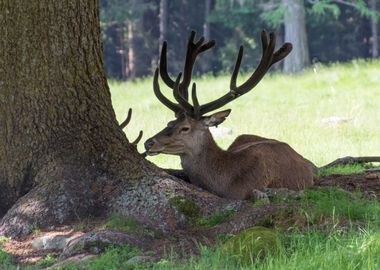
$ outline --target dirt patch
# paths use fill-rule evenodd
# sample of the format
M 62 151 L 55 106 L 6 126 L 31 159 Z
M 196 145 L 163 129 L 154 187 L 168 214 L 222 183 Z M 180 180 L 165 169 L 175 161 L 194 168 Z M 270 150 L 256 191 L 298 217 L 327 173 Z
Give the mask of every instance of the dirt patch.
M 49 254 L 55 257 L 60 254 L 61 250 L 55 249 L 38 249 L 32 246 L 32 240 L 38 237 L 45 236 L 55 236 L 59 235 L 64 236 L 78 236 L 83 234 L 74 230 L 72 226 L 62 226 L 50 231 L 34 233 L 34 234 L 26 238 L 22 241 L 13 240 L 9 240 L 3 243 L 2 250 L 8 253 L 12 254 L 15 263 L 20 264 L 33 264 L 40 260 L 44 258 Z
M 316 182 L 316 186 L 327 187 L 337 186 L 343 189 L 351 192 L 356 191 L 361 191 L 367 196 L 371 198 L 375 198 L 380 201 L 380 174 L 367 173 L 365 174 L 339 175 L 336 174 L 322 177 Z M 377 178 L 375 177 L 377 174 Z

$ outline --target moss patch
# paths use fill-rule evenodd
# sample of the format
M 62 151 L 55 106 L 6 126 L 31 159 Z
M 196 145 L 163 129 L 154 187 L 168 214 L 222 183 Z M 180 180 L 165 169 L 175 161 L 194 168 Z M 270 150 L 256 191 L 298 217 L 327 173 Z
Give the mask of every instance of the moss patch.
M 207 217 L 203 217 L 198 220 L 197 223 L 198 224 L 204 227 L 212 227 L 216 225 L 220 224 L 227 220 L 229 218 L 233 216 L 236 212 L 235 210 L 229 209 L 231 210 L 226 210 L 215 213 Z
M 221 247 L 222 253 L 234 260 L 239 264 L 242 265 L 250 264 L 257 259 L 262 258 L 269 253 L 273 253 L 277 251 L 279 247 L 279 241 L 274 231 L 270 229 L 264 227 L 258 226 L 253 227 L 243 231 L 242 232 L 226 241 Z
M 180 196 L 172 197 L 169 201 L 169 205 L 173 207 L 178 211 L 185 216 L 187 222 L 195 223 L 200 217 L 200 210 L 199 206 L 192 201 L 184 197 Z
M 130 217 L 126 217 L 118 213 L 113 213 L 108 219 L 106 223 L 100 228 L 105 229 L 111 229 L 117 231 L 128 233 L 131 233 L 136 235 L 147 236 L 157 236 L 160 234 L 159 233 L 148 228 L 143 224 L 134 218 Z

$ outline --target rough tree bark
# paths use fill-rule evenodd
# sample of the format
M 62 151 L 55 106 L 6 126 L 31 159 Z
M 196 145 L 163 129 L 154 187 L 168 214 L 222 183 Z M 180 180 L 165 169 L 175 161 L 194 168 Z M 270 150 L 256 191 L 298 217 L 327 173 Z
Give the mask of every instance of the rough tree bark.
M 117 178 L 137 178 L 154 171 L 154 167 L 144 161 L 132 147 L 119 127 L 112 108 L 110 94 L 103 70 L 99 32 L 98 3 L 90 0 L 82 1 L 51 2 L 52 1 L 0 1 L 0 33 L 1 37 L 0 76 L 0 146 L 0 213 L 4 214 L 15 201 L 36 186 L 57 181 L 52 176 L 76 179 L 80 182 L 82 177 L 93 178 L 105 174 Z M 82 174 L 78 168 L 87 168 Z
M 285 9 L 284 25 L 285 31 L 285 41 L 293 43 L 293 50 L 291 54 L 284 59 L 284 72 L 289 73 L 293 73 L 302 71 L 306 67 L 310 64 L 309 54 L 306 27 L 304 0 L 283 0 L 283 4 Z
M 110 93 L 104 73 L 99 28 L 98 0 L 68 1 L 24 1 L 18 0 L 10 1 L 0 0 L 0 209 L 0 234 L 18 238 L 29 234 L 35 226 L 42 228 L 118 211 L 165 231 L 173 230 L 184 224 L 183 215 L 169 204 L 170 198 L 178 196 L 189 198 L 199 206 L 201 214 L 211 213 L 231 203 L 171 177 L 141 157 L 127 139 L 118 124 L 111 103 Z M 244 206 L 243 202 L 232 202 L 236 206 Z

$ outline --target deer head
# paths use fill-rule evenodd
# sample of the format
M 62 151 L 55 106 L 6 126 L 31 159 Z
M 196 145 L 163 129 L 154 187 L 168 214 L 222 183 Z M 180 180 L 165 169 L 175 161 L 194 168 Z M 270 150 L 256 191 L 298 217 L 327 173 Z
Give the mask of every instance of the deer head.
M 191 95 L 192 103 L 189 102 L 189 98 L 188 89 L 191 82 L 192 71 L 196 59 L 198 55 L 215 46 L 215 41 L 204 43 L 204 38 L 202 37 L 196 42 L 194 42 L 195 32 L 192 30 L 188 42 L 187 51 L 183 73 L 179 73 L 175 81 L 170 78 L 167 69 L 167 61 L 166 57 L 167 45 L 165 41 L 162 47 L 160 59 L 160 67 L 156 69 L 154 76 L 153 87 L 156 97 L 167 107 L 175 113 L 176 119 L 169 122 L 166 128 L 145 142 L 145 147 L 148 155 L 152 155 L 160 153 L 179 155 L 183 155 L 201 151 L 212 141 L 211 135 L 208 128 L 214 126 L 221 124 L 229 114 L 231 110 L 219 111 L 208 116 L 204 115 L 221 107 L 235 99 L 247 93 L 257 85 L 272 65 L 281 60 L 289 54 L 292 48 L 291 43 L 285 43 L 280 49 L 275 52 L 275 34 L 270 32 L 269 37 L 265 31 L 261 32 L 262 49 L 262 57 L 257 68 L 247 81 L 238 86 L 236 82 L 243 54 L 243 48 L 241 45 L 231 78 L 229 91 L 221 97 L 206 104 L 200 105 L 198 101 L 195 82 L 192 85 Z M 173 102 L 163 95 L 159 87 L 158 78 L 159 74 L 166 85 L 173 90 L 173 95 L 177 103 Z

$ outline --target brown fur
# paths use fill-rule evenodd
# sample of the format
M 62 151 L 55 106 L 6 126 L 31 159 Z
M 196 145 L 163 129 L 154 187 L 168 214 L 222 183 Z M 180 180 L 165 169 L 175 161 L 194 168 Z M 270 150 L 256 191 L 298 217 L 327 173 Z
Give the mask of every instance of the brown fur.
M 313 185 L 313 173 L 308 161 L 301 156 L 286 143 L 253 135 L 240 135 L 227 150 L 220 149 L 215 142 L 208 128 L 203 125 L 202 120 L 186 119 L 178 119 L 161 132 L 149 140 L 154 143 L 150 149 L 160 149 L 159 152 L 179 155 L 184 172 L 188 175 L 190 182 L 216 194 L 222 197 L 234 199 L 247 199 L 253 196 L 254 192 L 266 188 L 288 188 L 294 190 L 299 190 Z M 180 133 L 184 126 L 191 128 L 186 134 Z

